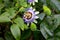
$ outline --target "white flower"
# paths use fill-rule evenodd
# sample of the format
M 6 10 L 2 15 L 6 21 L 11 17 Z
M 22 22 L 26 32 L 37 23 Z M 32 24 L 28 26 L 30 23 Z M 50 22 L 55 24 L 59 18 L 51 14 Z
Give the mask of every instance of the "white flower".
M 34 10 L 31 6 L 31 8 L 28 8 L 25 13 L 24 12 L 23 18 L 26 23 L 30 23 L 33 22 L 37 23 L 35 19 L 40 18 L 37 16 L 36 15 L 40 12 L 36 11 L 35 12 L 35 8 Z
M 38 2 L 38 0 L 28 0 L 28 3 L 35 5 L 35 2 Z

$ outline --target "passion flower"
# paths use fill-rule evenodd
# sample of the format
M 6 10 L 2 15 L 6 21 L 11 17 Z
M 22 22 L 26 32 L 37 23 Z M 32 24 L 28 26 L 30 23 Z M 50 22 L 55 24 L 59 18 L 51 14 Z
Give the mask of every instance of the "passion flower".
M 38 0 L 28 0 L 28 3 L 35 5 L 35 2 L 38 2 Z
M 24 12 L 23 18 L 26 23 L 30 23 L 35 21 L 34 20 L 38 18 L 38 16 L 36 16 L 39 12 L 36 11 L 35 13 L 35 8 L 34 10 L 31 6 L 31 8 L 28 8 L 25 13 Z

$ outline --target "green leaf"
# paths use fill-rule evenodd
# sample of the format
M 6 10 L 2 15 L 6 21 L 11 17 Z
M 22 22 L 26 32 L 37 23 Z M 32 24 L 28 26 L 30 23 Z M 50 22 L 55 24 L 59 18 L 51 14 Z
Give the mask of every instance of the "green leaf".
M 14 40 L 13 36 L 12 36 L 11 32 L 8 31 L 7 33 L 6 31 L 4 36 L 6 40 Z
M 0 13 L 1 15 L 2 9 L 4 6 L 4 4 L 3 3 L 0 3 Z M 0 1 L 1 2 L 1 0 Z
M 0 0 L 0 3 L 2 3 L 2 0 Z
M 19 26 L 20 29 L 21 27 L 21 30 L 24 30 L 24 22 L 22 18 L 18 17 L 13 21 Z
M 54 32 L 56 37 L 60 37 L 60 26 L 58 26 L 57 30 L 56 28 Z
M 46 40 L 52 40 L 50 39 L 56 40 L 60 40 L 60 25 L 58 28 L 54 30 L 54 36 L 52 37 L 50 37 Z
M 9 18 L 5 16 L 0 16 L 0 22 L 10 22 L 11 21 L 10 18 Z
M 39 19 L 43 20 L 45 16 L 45 13 L 42 13 L 38 15 Z
M 49 38 L 48 37 L 48 36 L 45 30 L 42 26 L 41 24 L 40 26 L 40 30 L 45 39 Z
M 57 0 L 51 0 L 51 2 L 55 5 L 56 9 L 58 9 L 60 12 L 60 2 Z
M 10 16 L 8 12 L 5 12 L 1 14 L 1 16 L 5 16 L 9 17 Z
M 27 7 L 27 3 L 26 0 L 21 0 L 23 1 L 19 0 L 20 1 L 20 5 L 23 7 Z
M 56 14 L 58 15 L 54 15 L 54 19 L 55 18 L 57 23 L 55 24 L 59 25 L 60 23 L 60 14 Z
M 54 31 L 60 24 L 60 14 L 56 14 L 55 16 L 54 14 L 54 20 L 55 18 L 54 23 Z
M 14 24 L 12 25 L 11 25 L 10 29 L 12 34 L 16 40 L 20 40 L 21 33 L 19 28 L 18 25 Z
M 0 3 L 0 11 L 4 6 L 4 4 L 2 3 Z
M 9 14 L 9 18 L 14 18 L 16 14 L 15 11 L 17 11 L 13 9 L 15 8 L 8 8 L 10 9 L 6 9 L 7 13 Z
M 21 0 L 17 0 L 17 3 L 14 5 L 17 7 L 27 7 L 27 3 L 26 0 L 22 0 L 21 2 Z
M 15 8 L 10 8 L 5 10 L 7 11 L 2 14 L 0 15 L 5 16 L 6 16 L 10 18 L 11 20 L 13 18 L 18 14 L 14 12 L 17 11 L 13 9 Z
M 56 0 L 48 0 L 46 1 L 51 4 L 47 4 L 50 5 L 58 14 L 60 11 L 60 1 Z
M 33 23 L 31 23 L 30 28 L 32 31 L 36 31 L 37 29 L 36 25 Z
M 48 26 L 49 28 L 48 24 L 47 26 L 46 23 L 41 23 L 40 26 L 40 31 L 41 31 L 43 36 L 47 39 L 48 38 L 48 34 L 51 36 L 53 36 L 53 33 L 46 27 Z
M 47 16 L 45 22 L 49 26 L 47 26 L 48 29 L 53 32 L 53 30 L 55 30 L 56 27 L 56 24 L 54 24 L 54 21 L 55 19 L 54 19 L 54 16 Z M 55 25 L 55 26 L 54 26 Z
M 25 2 L 21 4 L 21 6 L 26 7 L 27 7 L 27 3 Z

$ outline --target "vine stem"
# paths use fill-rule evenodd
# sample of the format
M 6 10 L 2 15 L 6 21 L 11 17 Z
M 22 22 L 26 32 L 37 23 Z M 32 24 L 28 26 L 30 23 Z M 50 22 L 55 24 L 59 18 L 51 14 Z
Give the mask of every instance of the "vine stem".
M 17 11 L 15 16 L 12 18 L 16 17 L 16 15 L 21 11 Z
M 16 14 L 12 19 L 14 18 L 16 17 L 16 15 L 21 11 L 17 11 Z M 13 23 L 13 21 L 12 20 L 9 22 Z

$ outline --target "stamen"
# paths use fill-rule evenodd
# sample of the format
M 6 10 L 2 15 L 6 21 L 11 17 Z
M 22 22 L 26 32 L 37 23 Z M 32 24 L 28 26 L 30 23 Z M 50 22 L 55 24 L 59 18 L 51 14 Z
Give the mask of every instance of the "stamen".
M 24 18 L 28 19 L 28 20 L 32 18 L 32 13 L 31 12 L 27 12 L 23 15 L 25 15 Z

